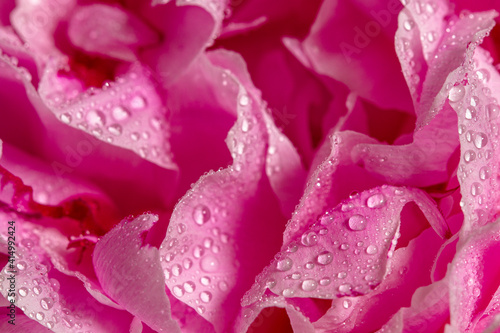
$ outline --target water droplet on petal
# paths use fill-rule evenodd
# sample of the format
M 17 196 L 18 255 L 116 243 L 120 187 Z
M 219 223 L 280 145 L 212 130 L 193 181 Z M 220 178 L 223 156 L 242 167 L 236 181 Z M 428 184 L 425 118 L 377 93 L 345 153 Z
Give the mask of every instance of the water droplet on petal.
M 486 135 L 486 134 L 479 132 L 474 134 L 474 145 L 479 149 L 484 147 L 488 143 L 488 139 Z
M 496 103 L 491 103 L 486 106 L 486 113 L 489 120 L 493 120 L 497 118 L 500 114 L 500 109 L 499 105 L 495 104 Z
M 414 26 L 414 22 L 411 20 L 405 20 L 405 22 L 403 24 L 404 29 L 408 31 L 412 30 Z
M 352 301 L 347 299 L 343 301 L 342 304 L 345 309 L 347 309 L 352 305 Z
M 381 193 L 378 193 L 373 195 L 368 198 L 366 203 L 369 208 L 378 208 L 383 207 L 386 203 L 386 199 L 385 195 Z
M 112 115 L 115 120 L 120 121 L 127 119 L 130 115 L 130 113 L 124 108 L 120 106 L 115 106 L 112 110 Z
M 100 111 L 96 110 L 93 110 L 89 111 L 86 118 L 90 126 L 97 127 L 104 126 L 106 121 L 104 114 Z
M 465 118 L 469 120 L 474 119 L 476 116 L 476 109 L 474 107 L 470 106 L 471 107 L 467 107 L 465 111 Z
M 489 167 L 487 166 L 483 166 L 485 167 L 480 168 L 479 172 L 479 176 L 481 180 L 485 180 L 491 177 L 491 171 Z
M 45 317 L 45 316 L 43 312 L 40 312 L 36 313 L 35 317 L 38 321 L 42 321 Z
M 317 262 L 322 265 L 326 265 L 330 264 L 333 260 L 333 255 L 332 253 L 328 251 L 324 251 L 319 254 L 316 259 Z
M 25 270 L 27 267 L 27 263 L 24 261 L 19 261 L 16 265 L 17 269 L 21 271 Z
M 201 225 L 202 225 L 210 220 L 211 215 L 210 211 L 208 207 L 204 205 L 198 205 L 194 208 L 193 213 L 193 219 L 196 224 Z
M 204 276 L 200 278 L 200 283 L 205 286 L 207 286 L 211 283 L 211 279 L 207 276 Z
M 292 297 L 294 294 L 294 290 L 290 288 L 288 288 L 283 290 L 282 295 L 285 297 Z
M 287 271 L 291 269 L 293 265 L 293 261 L 289 258 L 285 258 L 279 261 L 278 261 L 276 266 L 279 271 Z
M 312 246 L 318 243 L 318 237 L 316 233 L 311 231 L 312 232 L 307 232 L 302 235 L 301 239 L 301 243 L 305 246 Z
M 338 278 L 341 279 L 345 279 L 343 278 L 347 277 L 347 273 L 345 272 L 339 272 L 337 275 Z
M 316 280 L 311 279 L 307 279 L 302 282 L 302 289 L 305 291 L 314 291 L 318 286 L 318 284 Z
M 45 310 L 48 310 L 52 308 L 53 306 L 53 300 L 49 298 L 43 298 L 40 302 L 41 307 Z
M 481 184 L 477 182 L 474 182 L 471 186 L 471 194 L 474 196 L 481 194 L 483 190 L 483 188 Z
M 200 293 L 200 300 L 205 303 L 209 303 L 210 302 L 212 298 L 212 294 L 211 293 L 207 291 L 204 291 Z
M 172 288 L 172 290 L 174 295 L 178 297 L 182 297 L 184 294 L 184 290 L 181 285 L 177 285 Z
M 374 245 L 369 245 L 366 249 L 366 253 L 372 255 L 377 253 L 378 252 L 378 248 Z
M 19 288 L 18 292 L 20 296 L 24 297 L 27 296 L 29 292 L 28 288 L 24 287 L 20 287 L 22 288 Z
M 207 255 L 209 256 L 205 256 L 201 261 L 201 269 L 205 271 L 206 272 L 213 272 L 217 271 L 219 267 L 219 263 L 218 259 L 211 255 Z
M 464 159 L 466 163 L 468 163 L 474 160 L 475 160 L 476 156 L 475 152 L 471 150 L 467 150 L 464 154 Z
M 122 128 L 121 126 L 117 124 L 113 124 L 113 125 L 108 126 L 108 128 L 107 128 L 110 133 L 116 136 L 120 136 L 122 132 Z
M 459 102 L 465 95 L 465 88 L 462 86 L 455 86 L 450 89 L 448 99 L 452 102 Z
M 64 113 L 60 115 L 60 119 L 63 123 L 68 124 L 70 124 L 72 120 L 72 119 L 71 115 L 67 113 Z
M 239 99 L 239 104 L 242 106 L 247 106 L 249 103 L 249 97 L 246 95 L 241 95 Z
M 341 293 L 349 293 L 351 290 L 351 285 L 349 284 L 343 284 L 339 286 L 338 289 Z
M 147 104 L 145 100 L 142 96 L 134 96 L 130 101 L 130 106 L 135 109 L 143 109 Z
M 331 279 L 329 278 L 324 278 L 320 280 L 319 283 L 320 285 L 325 286 L 329 285 L 331 283 Z
M 183 285 L 184 290 L 188 293 L 191 293 L 195 291 L 196 287 L 196 285 L 191 281 L 187 281 L 189 282 L 185 282 Z
M 367 223 L 366 219 L 365 217 L 358 214 L 351 216 L 348 221 L 349 228 L 352 230 L 356 231 L 360 231 L 366 229 Z
M 36 295 L 40 295 L 42 292 L 42 288 L 39 286 L 35 286 L 34 288 L 33 286 L 33 291 Z

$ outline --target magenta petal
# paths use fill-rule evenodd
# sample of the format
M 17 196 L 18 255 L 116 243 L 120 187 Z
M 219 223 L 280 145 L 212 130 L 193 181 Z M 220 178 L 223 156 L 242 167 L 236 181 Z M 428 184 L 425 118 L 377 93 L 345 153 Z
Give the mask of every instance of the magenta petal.
M 272 126 L 264 115 L 264 107 L 254 88 L 249 87 L 248 92 L 239 82 L 247 82 L 245 77 L 237 79 L 228 71 L 226 76 L 228 87 L 235 87 L 239 92 L 237 98 L 233 99 L 238 105 L 238 119 L 235 125 L 230 131 L 226 141 L 233 157 L 233 165 L 202 177 L 177 205 L 173 213 L 167 235 L 161 247 L 162 263 L 166 276 L 166 283 L 172 294 L 196 309 L 198 313 L 212 323 L 218 332 L 227 331 L 239 310 L 239 302 L 244 293 L 251 285 L 255 276 L 267 264 L 279 247 L 275 240 L 281 236 L 285 223 L 278 200 L 265 173 L 265 167 L 269 138 L 267 125 Z M 224 311 L 224 317 L 219 314 Z
M 15 221 L 16 231 L 16 259 L 13 266 L 7 264 L 1 272 L 2 296 L 7 297 L 10 270 L 15 269 L 17 273 L 15 278 L 17 298 L 16 305 L 32 319 L 57 332 L 71 332 L 79 330 L 91 330 L 97 333 L 103 333 L 117 330 L 122 331 L 127 329 L 132 318 L 128 313 L 103 305 L 88 293 L 80 280 L 61 273 L 51 262 L 47 254 L 40 245 L 39 228 L 25 219 L 21 215 L 1 212 L 1 221 Z
M 398 1 L 372 3 L 369 8 L 364 2 L 351 0 L 347 1 L 330 0 L 324 1 L 309 35 L 304 41 L 304 48 L 315 70 L 344 83 L 354 92 L 383 108 L 393 108 L 411 111 L 411 97 L 409 93 L 399 66 L 394 48 L 393 36 L 396 30 L 396 16 L 403 7 Z M 343 31 L 347 33 L 331 33 L 336 31 Z
M 400 236 L 400 214 L 406 204 L 413 200 L 423 212 L 430 224 L 441 237 L 449 236 L 449 230 L 435 203 L 420 190 L 407 188 L 398 188 L 386 186 L 361 193 L 355 196 L 323 214 L 317 221 L 304 232 L 295 233 L 293 237 L 283 245 L 283 250 L 276 256 L 274 261 L 261 273 L 252 289 L 242 301 L 243 306 L 257 301 L 266 288 L 276 294 L 288 297 L 307 297 L 330 298 L 367 294 L 381 282 L 387 271 L 387 266 Z M 367 266 L 372 268 L 367 272 L 359 271 L 354 267 Z M 306 267 L 308 275 L 306 279 L 302 275 L 304 270 L 297 267 Z M 338 275 L 338 279 L 332 278 Z
M 125 220 L 105 235 L 96 245 L 93 256 L 93 260 L 97 276 L 104 290 L 116 301 L 131 313 L 139 318 L 150 327 L 161 332 L 180 332 L 178 325 L 171 317 L 170 310 L 170 303 L 167 296 L 164 292 L 164 277 L 160 265 L 159 251 L 153 247 L 143 244 L 143 236 L 159 218 L 155 216 L 145 214 L 138 217 L 132 221 Z
M 456 115 L 449 105 L 445 105 L 439 114 L 426 126 L 418 130 L 414 134 L 412 143 L 404 145 L 360 144 L 353 148 L 353 159 L 369 171 L 380 177 L 390 184 L 424 187 L 438 184 L 447 181 L 449 177 L 448 165 L 452 155 L 458 147 L 458 135 L 456 131 Z
M 157 34 L 137 17 L 132 13 L 118 7 L 109 6 L 102 4 L 93 4 L 93 5 L 77 8 L 69 22 L 68 29 L 68 36 L 73 44 L 91 54 L 98 54 L 126 61 L 132 61 L 136 59 L 136 53 L 138 48 L 157 42 L 158 38 Z
M 417 289 L 413 295 L 411 306 L 402 308 L 385 324 L 379 332 L 403 333 L 404 332 L 437 332 L 442 328 L 449 318 L 449 305 L 448 280 L 444 279 L 427 286 Z
M 450 293 L 450 326 L 461 332 L 476 332 L 475 327 L 478 320 L 483 316 L 487 317 L 499 312 L 495 308 L 498 301 L 498 296 L 500 267 L 493 264 L 500 254 L 500 223 L 497 221 L 481 227 L 475 227 L 466 238 L 462 238 L 457 246 L 457 252 L 448 270 Z

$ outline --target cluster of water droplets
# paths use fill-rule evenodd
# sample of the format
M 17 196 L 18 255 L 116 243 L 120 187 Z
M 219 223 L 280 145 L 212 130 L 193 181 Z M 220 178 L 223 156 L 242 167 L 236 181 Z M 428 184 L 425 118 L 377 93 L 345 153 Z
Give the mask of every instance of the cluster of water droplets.
M 499 134 L 498 119 L 500 112 L 500 107 L 497 100 L 491 93 L 489 86 L 491 74 L 487 68 L 479 68 L 477 60 L 469 66 L 469 79 L 467 85 L 460 83 L 450 87 L 448 99 L 451 106 L 458 112 L 458 130 L 461 146 L 461 157 L 458 169 L 458 177 L 462 187 L 463 200 L 461 204 L 465 209 L 474 214 L 474 219 L 481 224 L 486 217 L 484 212 L 488 211 L 490 207 L 488 203 L 491 195 L 486 189 L 491 186 L 494 179 L 493 175 L 497 173 L 497 166 L 493 161 L 497 145 L 496 141 Z
M 62 330 L 75 329 L 85 331 L 92 330 L 92 322 L 75 313 L 74 309 L 59 296 L 60 283 L 57 279 L 48 277 L 52 267 L 36 254 L 42 251 L 39 247 L 39 239 L 37 235 L 24 233 L 15 237 L 22 240 L 17 243 L 15 264 L 16 276 L 16 292 L 15 301 L 17 306 L 30 318 L 37 321 L 42 325 L 48 328 L 57 330 L 57 326 Z M 5 297 L 8 291 L 10 282 L 7 278 L 11 276 L 11 268 L 7 265 L 0 273 L 0 291 Z
M 406 203 L 418 199 L 404 189 L 383 186 L 383 188 L 375 189 L 358 194 L 353 194 L 350 199 L 325 213 L 309 229 L 293 239 L 275 258 L 274 262 L 257 278 L 253 291 L 246 294 L 242 304 L 247 305 L 256 301 L 255 287 L 261 290 L 267 288 L 279 295 L 286 297 L 304 297 L 331 298 L 364 294 L 380 283 L 385 273 L 386 261 L 392 256 L 399 237 L 399 214 Z
M 86 132 L 106 142 L 115 144 L 122 147 L 131 149 L 142 157 L 165 166 L 169 166 L 171 162 L 169 158 L 170 151 L 168 127 L 165 120 L 167 111 L 163 106 L 152 85 L 144 74 L 132 72 L 118 78 L 113 82 L 106 82 L 100 90 L 92 87 L 80 94 L 77 90 L 73 93 L 58 91 L 53 92 L 46 96 L 46 101 L 61 122 Z M 137 81 L 143 81 L 141 86 L 136 85 Z

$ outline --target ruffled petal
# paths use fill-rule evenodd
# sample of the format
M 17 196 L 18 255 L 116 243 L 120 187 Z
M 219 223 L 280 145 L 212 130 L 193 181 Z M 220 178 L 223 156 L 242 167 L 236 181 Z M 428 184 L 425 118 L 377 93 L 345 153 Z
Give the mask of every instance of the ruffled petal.
M 157 216 L 145 214 L 138 217 L 131 221 L 126 220 L 109 232 L 97 243 L 93 255 L 93 261 L 97 276 L 104 290 L 118 303 L 153 329 L 160 332 L 180 332 L 180 328 L 171 317 L 170 310 L 170 303 L 167 296 L 164 292 L 164 278 L 160 263 L 159 253 L 157 249 L 144 243 L 148 231 L 157 220 Z

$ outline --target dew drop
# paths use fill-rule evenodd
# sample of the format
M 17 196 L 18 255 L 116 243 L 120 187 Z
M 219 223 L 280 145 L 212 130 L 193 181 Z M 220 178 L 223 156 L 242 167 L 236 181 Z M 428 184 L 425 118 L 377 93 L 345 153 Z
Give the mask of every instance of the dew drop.
M 316 260 L 318 264 L 322 265 L 326 265 L 330 264 L 333 260 L 333 255 L 331 252 L 327 251 L 323 251 L 317 256 Z
M 43 312 L 40 312 L 36 313 L 35 317 L 38 321 L 42 321 L 45 317 L 45 316 Z
M 320 280 L 319 283 L 320 285 L 325 286 L 329 285 L 331 283 L 331 279 L 329 278 L 324 278 Z
M 180 235 L 181 234 L 185 232 L 187 228 L 185 224 L 183 223 L 179 223 L 177 226 L 177 231 Z
M 490 77 L 490 73 L 485 69 L 480 69 L 476 71 L 476 74 L 479 80 L 485 83 L 487 83 L 489 81 Z
M 49 298 L 42 298 L 40 302 L 40 306 L 45 310 L 50 310 L 53 306 L 53 300 Z
M 404 29 L 408 31 L 412 30 L 414 26 L 414 22 L 411 20 L 406 20 L 403 24 Z
M 110 133 L 116 136 L 120 136 L 122 132 L 122 128 L 121 126 L 117 124 L 115 124 L 108 126 L 107 129 Z
M 288 288 L 283 290 L 282 295 L 285 297 L 292 297 L 294 294 L 294 290 L 290 288 Z
M 367 224 L 365 223 L 367 222 L 365 217 L 361 215 L 357 214 L 352 216 L 351 216 L 348 221 L 349 228 L 354 231 L 360 231 L 366 229 Z
M 383 207 L 386 203 L 386 199 L 385 195 L 381 193 L 378 193 L 373 195 L 368 198 L 366 203 L 369 208 L 378 208 Z
M 218 259 L 211 255 L 207 255 L 209 256 L 205 256 L 201 261 L 201 269 L 206 272 L 213 272 L 217 271 L 219 267 L 219 263 Z
M 16 265 L 17 269 L 21 271 L 25 270 L 27 267 L 27 263 L 24 261 L 19 261 Z
M 242 132 L 247 133 L 250 128 L 250 124 L 248 120 L 247 119 L 243 119 L 241 127 Z
M 479 133 L 475 133 L 474 138 L 474 145 L 479 149 L 483 148 L 488 142 L 488 140 L 487 135 L 481 132 L 477 132 Z
M 477 182 L 474 182 L 471 186 L 471 194 L 474 196 L 476 196 L 482 193 L 483 192 L 483 188 L 481 184 Z
M 193 252 L 193 256 L 198 259 L 202 257 L 203 256 L 205 251 L 204 250 L 202 247 L 197 245 L 197 246 L 194 247 Z
M 308 262 L 305 264 L 305 268 L 308 269 L 313 269 L 315 265 L 314 264 L 313 262 Z
M 249 98 L 248 96 L 244 94 L 245 95 L 241 95 L 239 99 L 239 104 L 242 106 L 247 106 L 249 103 Z
M 184 290 L 181 285 L 177 285 L 175 286 L 174 286 L 172 290 L 174 295 L 178 297 L 182 297 L 184 294 Z
M 342 306 L 346 309 L 347 309 L 352 305 L 352 301 L 347 299 L 342 302 Z
M 468 163 L 474 160 L 475 160 L 476 156 L 475 152 L 471 150 L 467 150 L 464 154 L 464 159 L 466 163 Z
M 19 288 L 18 292 L 20 296 L 24 297 L 27 296 L 29 292 L 28 288 L 24 287 L 20 287 L 22 288 Z
M 40 295 L 42 292 L 42 288 L 39 286 L 35 286 L 34 288 L 33 286 L 33 291 L 36 295 Z
M 130 106 L 135 109 L 141 109 L 145 108 L 147 104 L 145 99 L 141 96 L 134 96 L 130 101 Z
M 173 275 L 177 277 L 178 275 L 179 277 L 182 272 L 182 269 L 180 265 L 176 264 L 172 266 L 171 270 Z
M 301 243 L 305 246 L 312 246 L 318 243 L 318 237 L 316 233 L 311 231 L 312 232 L 307 232 L 302 235 L 301 239 Z
M 196 287 L 196 285 L 191 281 L 187 281 L 189 282 L 185 282 L 183 285 L 184 290 L 188 293 L 191 293 L 195 291 Z
M 212 298 L 212 294 L 211 293 L 207 291 L 204 291 L 200 293 L 200 300 L 205 303 L 209 303 L 210 302 Z
M 289 258 L 285 258 L 279 261 L 278 261 L 276 266 L 279 271 L 287 271 L 291 269 L 293 265 L 293 261 Z
M 474 107 L 470 106 L 471 107 L 467 107 L 465 111 L 465 118 L 469 120 L 474 119 L 476 116 L 476 109 Z
M 203 314 L 205 311 L 205 307 L 201 306 L 197 306 L 196 309 L 199 314 Z
M 500 108 L 497 104 L 493 103 L 486 105 L 486 113 L 489 120 L 493 120 L 497 118 L 500 114 Z
M 448 99 L 452 102 L 459 102 L 465 95 L 465 88 L 462 86 L 455 86 L 450 89 Z
M 344 243 L 340 245 L 340 249 L 344 251 L 349 249 L 349 245 L 345 243 Z
M 183 261 L 183 267 L 187 270 L 188 270 L 192 267 L 193 263 L 191 259 L 187 258 L 186 257 Z
M 479 173 L 479 177 L 481 180 L 485 180 L 491 177 L 491 171 L 489 167 L 488 166 L 484 166 L 480 168 Z
M 196 206 L 193 211 L 193 219 L 196 224 L 201 225 L 202 225 L 210 220 L 211 214 L 209 208 L 206 206 L 201 204 Z
M 347 273 L 345 272 L 339 272 L 337 275 L 337 276 L 339 279 L 343 279 L 347 277 Z
M 310 279 L 308 279 L 303 281 L 301 286 L 304 291 L 314 291 L 318 286 L 318 284 L 316 280 Z
M 118 121 L 122 121 L 126 119 L 130 116 L 130 113 L 124 108 L 120 106 L 115 106 L 112 110 L 112 115 L 114 119 Z
M 63 123 L 68 124 L 70 124 L 72 120 L 72 119 L 71 115 L 67 113 L 64 113 L 60 115 L 60 119 Z
M 204 276 L 200 278 L 200 283 L 205 286 L 207 286 L 211 283 L 211 279 L 207 276 Z
M 277 283 L 275 279 L 271 279 L 266 282 L 266 287 L 270 289 L 274 287 L 275 285 L 276 287 L 276 283 Z
M 372 255 L 376 254 L 378 251 L 377 247 L 374 245 L 369 245 L 366 249 L 366 253 Z
M 141 138 L 140 137 L 139 133 L 135 132 L 132 132 L 130 136 L 133 141 L 137 141 Z
M 100 111 L 96 110 L 93 110 L 89 111 L 86 117 L 87 120 L 89 125 L 95 127 L 97 127 L 104 126 L 106 121 L 104 114 Z
M 339 286 L 338 289 L 341 293 L 349 293 L 351 289 L 351 285 L 347 284 L 343 284 Z

